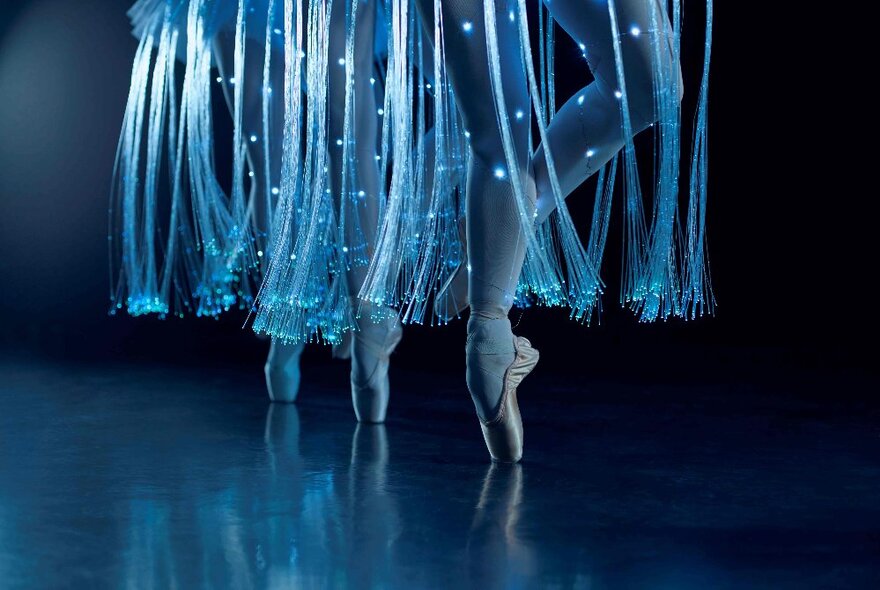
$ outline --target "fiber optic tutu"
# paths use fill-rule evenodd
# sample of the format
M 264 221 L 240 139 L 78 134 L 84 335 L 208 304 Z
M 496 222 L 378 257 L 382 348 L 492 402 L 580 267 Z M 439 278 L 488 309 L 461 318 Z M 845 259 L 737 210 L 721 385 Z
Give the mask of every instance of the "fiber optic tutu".
M 714 311 L 705 244 L 708 82 L 713 4 L 707 1 L 702 73 L 691 86 L 698 92 L 693 136 L 682 142 L 682 96 L 687 82 L 680 69 L 681 0 L 553 0 L 527 13 L 525 0 L 312 0 L 140 0 L 130 12 L 140 40 L 118 154 L 110 236 L 115 277 L 114 308 L 143 313 L 216 315 L 236 306 L 252 311 L 253 329 L 286 344 L 318 340 L 338 344 L 347 331 L 366 333 L 358 321 L 385 325 L 379 350 L 389 353 L 397 343 L 396 322 L 443 323 L 470 307 L 467 348 L 468 384 L 491 452 L 496 459 L 518 461 L 523 443 L 515 390 L 539 359 L 528 340 L 513 335 L 507 315 L 514 302 L 569 308 L 571 317 L 587 324 L 598 314 L 604 285 L 600 277 L 613 200 L 619 194 L 624 218 L 624 268 L 619 300 L 643 321 L 694 317 Z M 577 43 L 594 80 L 556 107 L 554 21 Z M 219 173 L 215 165 L 213 94 L 222 91 L 233 119 L 232 167 Z M 581 241 L 564 199 L 595 173 L 598 185 L 588 234 Z M 653 135 L 653 179 L 641 179 L 633 137 L 644 130 Z M 539 35 L 531 39 L 529 18 L 536 19 Z

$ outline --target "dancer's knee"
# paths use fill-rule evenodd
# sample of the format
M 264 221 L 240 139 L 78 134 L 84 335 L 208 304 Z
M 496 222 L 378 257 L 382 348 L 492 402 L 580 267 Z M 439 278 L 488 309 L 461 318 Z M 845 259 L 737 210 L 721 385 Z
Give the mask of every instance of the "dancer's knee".
M 476 164 L 487 170 L 491 171 L 499 179 L 506 179 L 509 174 L 509 167 L 502 137 L 497 125 L 493 124 L 490 129 L 483 130 L 469 131 L 472 156 Z M 527 135 L 514 133 L 511 147 L 521 175 L 526 171 L 528 164 L 528 140 Z

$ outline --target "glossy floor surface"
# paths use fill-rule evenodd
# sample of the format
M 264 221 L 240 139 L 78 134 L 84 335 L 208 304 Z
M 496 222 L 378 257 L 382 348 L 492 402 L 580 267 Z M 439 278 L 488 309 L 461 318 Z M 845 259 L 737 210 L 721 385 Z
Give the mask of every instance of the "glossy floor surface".
M 878 588 L 880 580 L 880 435 L 877 406 L 833 390 L 871 386 L 867 382 L 816 381 L 665 386 L 535 378 L 522 387 L 521 404 L 526 424 L 526 461 L 514 468 L 489 465 L 468 397 L 455 379 L 394 372 L 391 416 L 385 426 L 357 426 L 350 410 L 344 365 L 306 371 L 300 406 L 269 405 L 263 396 L 259 373 L 138 366 L 67 366 L 0 360 L 0 586 L 4 588 L 556 588 L 609 589 Z

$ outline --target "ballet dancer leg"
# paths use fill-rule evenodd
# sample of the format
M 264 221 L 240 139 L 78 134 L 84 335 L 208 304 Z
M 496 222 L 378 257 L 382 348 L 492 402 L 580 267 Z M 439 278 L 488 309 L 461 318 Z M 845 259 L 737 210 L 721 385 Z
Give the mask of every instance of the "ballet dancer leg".
M 529 130 L 527 120 L 513 122 L 514 169 L 508 169 L 493 98 L 482 3 L 463 0 L 443 0 L 442 12 L 446 48 L 445 63 L 465 126 L 470 133 L 472 154 L 466 193 L 468 251 L 471 269 L 469 279 L 471 310 L 466 348 L 467 382 L 490 454 L 497 461 L 517 462 L 522 456 L 522 426 L 516 399 L 517 386 L 536 364 L 538 355 L 526 339 L 514 337 L 507 315 L 512 305 L 525 254 L 525 242 L 513 182 L 521 182 L 525 187 L 529 206 L 533 206 L 534 182 L 529 172 L 528 151 Z M 518 37 L 515 25 L 505 18 L 498 21 L 498 39 L 504 98 L 509 112 L 529 109 L 529 102 L 524 74 L 520 65 Z M 432 22 L 433 0 L 419 0 L 418 7 L 424 20 Z M 507 3 L 501 0 L 487 0 L 495 2 L 498 14 L 507 15 Z
M 282 45 L 273 46 L 270 58 L 270 87 L 264 90 L 262 74 L 265 61 L 265 45 L 249 37 L 245 40 L 245 78 L 235 83 L 241 84 L 242 100 L 242 135 L 246 143 L 250 183 L 249 212 L 260 267 L 257 277 L 261 276 L 269 257 L 268 245 L 271 232 L 271 220 L 280 179 L 283 126 L 283 92 L 284 57 Z M 305 343 L 288 344 L 273 338 L 264 368 L 268 395 L 272 401 L 292 403 L 297 399 L 301 380 L 300 361 Z M 233 33 L 224 31 L 217 35 L 215 56 L 228 108 L 233 112 L 233 90 L 232 77 L 235 41 Z M 268 102 L 268 112 L 264 112 L 264 91 Z
M 394 310 L 357 300 L 356 296 L 366 277 L 368 263 L 374 249 L 378 224 L 380 186 L 378 165 L 376 160 L 378 128 L 377 104 L 372 83 L 376 8 L 375 1 L 358 1 L 353 56 L 353 108 L 350 118 L 352 144 L 344 147 L 346 94 L 346 11 L 352 4 L 346 1 L 334 1 L 331 14 L 329 53 L 329 97 L 328 111 L 331 157 L 331 185 L 344 226 L 343 238 L 349 255 L 346 281 L 352 308 L 356 314 L 356 331 L 352 334 L 350 376 L 353 406 L 359 422 L 384 423 L 390 392 L 388 373 L 390 355 L 399 343 L 403 332 Z M 343 155 L 347 148 L 349 155 L 348 163 L 343 161 Z
M 547 134 L 563 200 L 572 192 L 620 151 L 626 141 L 622 121 L 608 2 L 573 0 L 545 1 L 552 16 L 579 45 L 596 80 L 577 92 L 554 114 L 548 127 Z M 654 102 L 655 71 L 653 67 L 652 36 L 660 35 L 668 46 L 672 41 L 672 31 L 665 8 L 655 0 L 616 0 L 615 7 L 621 35 L 621 51 L 625 74 L 632 129 L 634 135 L 647 128 L 657 120 Z M 537 224 L 543 223 L 556 208 L 543 144 L 534 153 L 532 162 L 537 192 Z M 464 281 L 466 260 L 438 294 L 435 310 L 444 310 L 446 318 L 458 315 L 469 305 Z M 664 25 L 659 30 L 651 30 L 651 7 L 649 2 L 657 2 L 657 13 Z M 682 86 L 679 82 L 679 100 Z
M 544 0 L 553 18 L 580 46 L 596 80 L 573 95 L 553 117 L 548 130 L 548 140 L 560 184 L 561 197 L 565 198 L 620 151 L 626 140 L 621 112 L 611 24 L 607 2 L 584 2 L 580 0 Z M 661 47 L 668 47 L 672 55 L 672 29 L 664 5 L 658 0 L 615 0 L 614 6 L 617 18 L 632 132 L 636 134 L 652 125 L 658 118 L 655 107 L 654 92 L 657 84 L 652 45 L 656 37 L 660 37 Z M 537 223 L 543 223 L 556 207 L 544 153 L 544 146 L 540 146 L 533 159 L 537 189 Z M 652 28 L 652 9 L 661 22 L 656 31 Z M 679 101 L 682 89 L 680 64 L 674 63 L 679 77 Z

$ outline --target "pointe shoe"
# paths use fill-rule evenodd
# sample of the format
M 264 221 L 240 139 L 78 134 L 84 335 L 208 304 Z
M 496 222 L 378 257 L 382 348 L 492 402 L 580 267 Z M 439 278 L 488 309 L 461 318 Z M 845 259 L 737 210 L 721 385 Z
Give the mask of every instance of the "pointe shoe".
M 435 316 L 446 322 L 454 318 L 460 317 L 469 306 L 468 283 L 469 279 L 468 274 L 467 244 L 465 219 L 461 218 L 459 222 L 459 238 L 462 246 L 463 258 L 459 265 L 435 294 L 433 305 Z
M 269 397 L 272 402 L 294 403 L 299 391 L 301 375 L 300 370 L 300 358 L 305 346 L 304 343 L 292 344 L 285 344 L 273 339 L 271 344 L 264 370 Z
M 385 421 L 390 392 L 388 372 L 390 356 L 402 338 L 402 330 L 399 319 L 395 316 L 386 318 L 376 323 L 370 323 L 368 318 L 352 335 L 350 380 L 353 407 L 358 421 L 364 423 L 381 423 Z
M 539 353 L 526 338 L 514 336 L 515 357 L 513 363 L 508 367 L 504 374 L 502 395 L 497 415 L 489 421 L 479 420 L 484 439 L 493 461 L 505 463 L 515 463 L 521 461 L 523 449 L 523 426 L 517 398 L 517 388 L 523 380 L 535 367 L 539 359 Z

